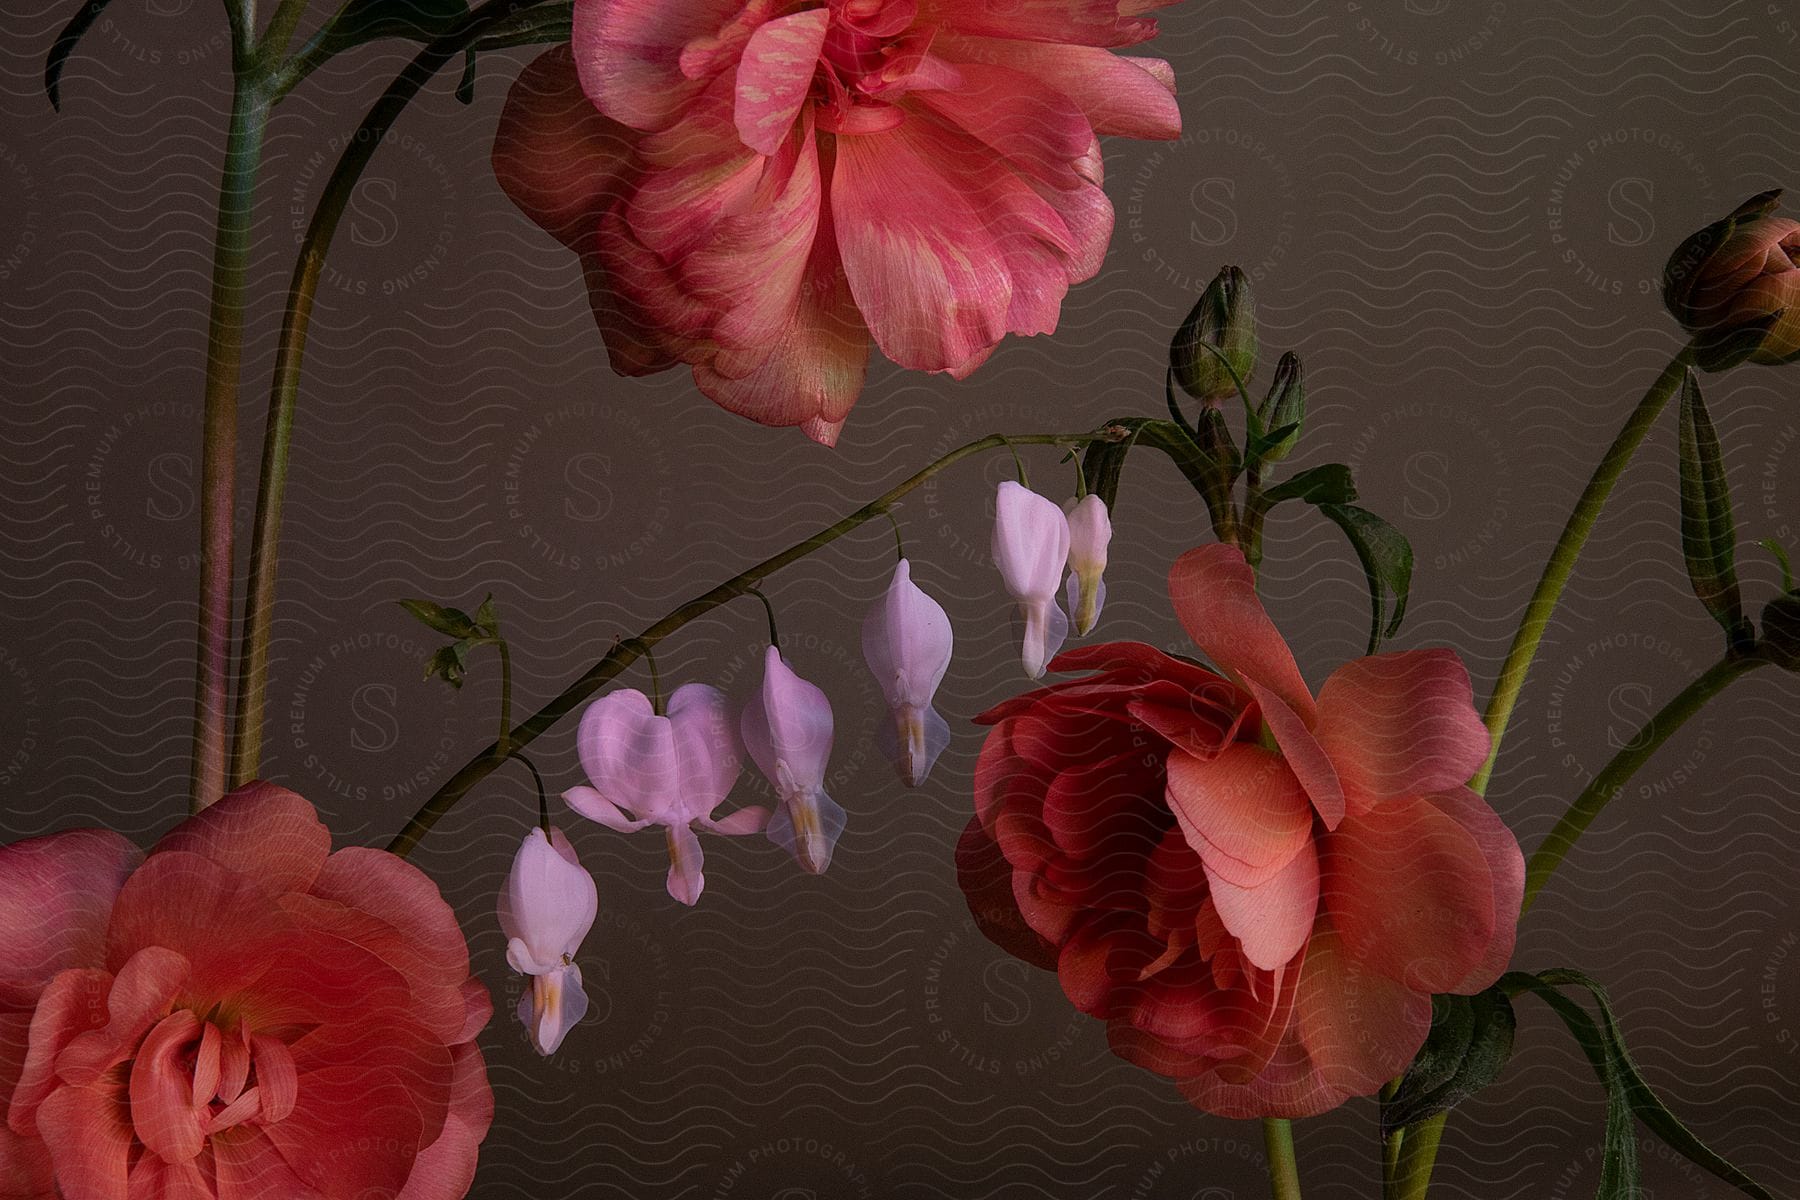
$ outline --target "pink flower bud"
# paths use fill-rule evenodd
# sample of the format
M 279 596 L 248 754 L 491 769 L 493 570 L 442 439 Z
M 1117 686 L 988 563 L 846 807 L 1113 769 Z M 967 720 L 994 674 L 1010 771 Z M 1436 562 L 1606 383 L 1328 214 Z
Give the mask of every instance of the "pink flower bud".
M 1010 480 L 999 485 L 992 545 L 993 557 L 1009 595 L 1016 601 L 1023 624 L 1021 659 L 1027 676 L 1038 679 L 1067 636 L 1069 622 L 1055 600 L 1070 549 L 1070 524 L 1057 504 Z
M 1065 588 L 1076 635 L 1085 636 L 1094 628 L 1104 604 L 1106 592 L 1103 577 L 1112 530 L 1108 509 L 1104 501 L 1097 495 L 1091 493 L 1079 499 L 1068 502 L 1065 507 L 1070 534 L 1068 561 L 1070 571 Z
M 902 780 L 910 787 L 920 786 L 950 739 L 949 726 L 932 705 L 934 695 L 945 674 L 953 652 L 953 631 L 945 610 L 911 580 L 908 560 L 900 559 L 886 591 L 870 610 L 863 624 L 863 652 L 890 709 L 891 723 L 882 726 L 878 739 L 885 754 L 893 761 Z
M 771 645 L 766 652 L 764 680 L 742 714 L 741 729 L 745 745 L 752 759 L 776 791 L 780 804 L 767 826 L 767 837 L 793 855 L 804 870 L 818 875 L 828 868 L 835 845 L 845 825 L 845 812 L 824 792 L 823 779 L 832 747 L 834 722 L 829 700 L 820 689 L 799 677 L 785 661 L 777 647 Z

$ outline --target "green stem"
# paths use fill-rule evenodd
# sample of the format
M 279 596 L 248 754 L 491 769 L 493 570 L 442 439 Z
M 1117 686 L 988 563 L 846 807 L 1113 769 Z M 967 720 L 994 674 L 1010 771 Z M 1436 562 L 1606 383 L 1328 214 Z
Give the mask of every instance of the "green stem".
M 201 478 L 199 597 L 194 721 L 191 758 L 190 810 L 197 812 L 218 800 L 225 792 L 234 556 L 233 514 L 236 492 L 237 408 L 254 198 L 269 110 L 267 97 L 240 54 L 234 57 L 234 88 L 223 166 L 211 288 L 204 390 Z M 226 6 L 235 23 L 253 17 L 248 3 Z
M 1634 773 L 1695 713 L 1738 678 L 1770 661 L 1758 654 L 1727 654 L 1676 695 L 1637 732 L 1577 797 L 1527 863 L 1522 913 L 1529 910 L 1540 892 L 1577 841 L 1611 801 L 1618 796 Z
M 277 348 L 250 551 L 250 567 L 240 639 L 239 680 L 231 772 L 233 780 L 240 785 L 257 776 L 262 749 L 280 533 L 297 396 L 309 325 L 327 250 L 362 173 L 400 113 L 435 73 L 488 31 L 529 4 L 532 0 L 490 0 L 472 12 L 456 29 L 426 45 L 378 98 L 345 148 L 323 192 L 304 236 L 290 286 Z
M 1272 1200 L 1301 1200 L 1301 1195 L 1291 1123 L 1288 1119 L 1265 1118 L 1262 1123 L 1265 1149 L 1267 1158 Z
M 1492 738 L 1490 756 L 1469 785 L 1478 793 L 1485 792 L 1509 720 L 1551 616 L 1572 573 L 1577 560 L 1616 482 L 1670 399 L 1675 395 L 1693 359 L 1692 344 L 1677 353 L 1644 395 L 1597 466 L 1558 539 L 1525 612 L 1498 677 L 1484 717 Z
M 512 670 L 509 646 L 504 638 L 497 637 L 493 640 L 499 655 L 501 670 L 500 731 L 496 744 L 496 753 L 503 760 L 509 751 L 509 734 L 512 724 Z
M 1397 1166 L 1389 1179 L 1388 1200 L 1425 1200 L 1448 1113 L 1441 1113 L 1407 1129 L 1397 1155 Z
M 768 558 L 676 608 L 633 638 L 616 644 L 602 658 L 543 707 L 512 730 L 506 755 L 500 754 L 498 742 L 479 753 L 439 787 L 386 848 L 403 858 L 464 795 L 519 749 L 526 746 L 576 708 L 654 646 L 690 622 L 751 591 L 768 576 L 804 558 L 864 524 L 883 515 L 890 506 L 945 469 L 970 456 L 1016 444 L 1082 446 L 1114 437 L 1114 433 L 1052 434 L 990 435 L 952 450 L 874 500 L 808 538 Z

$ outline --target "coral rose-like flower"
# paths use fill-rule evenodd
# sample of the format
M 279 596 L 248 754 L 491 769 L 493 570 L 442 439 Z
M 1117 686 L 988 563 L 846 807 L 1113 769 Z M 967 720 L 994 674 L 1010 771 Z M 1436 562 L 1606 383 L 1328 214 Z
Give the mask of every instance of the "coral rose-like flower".
M 393 855 L 359 847 L 330 852 L 330 837 L 305 799 L 284 789 L 258 782 L 233 793 L 162 838 L 145 857 L 111 831 L 77 829 L 0 848 L 0 1111 L 0 1191 L 12 1198 L 112 1200 L 143 1196 L 452 1200 L 467 1193 L 494 1108 L 476 1038 L 492 1013 L 487 992 L 471 975 L 466 944 L 451 910 L 427 876 Z
M 1187 631 L 1227 676 L 1135 643 L 1106 644 L 1062 654 L 1056 668 L 1097 672 L 1019 696 L 982 717 L 993 726 L 976 767 L 976 814 L 958 846 L 959 876 L 977 921 L 1003 949 L 1055 971 L 1079 1009 L 1106 1021 L 1117 1054 L 1173 1078 L 1200 1109 L 1231 1117 L 1312 1115 L 1378 1089 L 1407 1066 L 1429 1030 L 1432 993 L 1473 993 L 1495 982 L 1510 956 L 1524 876 L 1518 843 L 1484 801 L 1464 786 L 1489 750 L 1465 669 L 1451 651 L 1414 651 L 1363 657 L 1336 670 L 1315 698 L 1255 595 L 1252 573 L 1236 548 L 1214 545 L 1185 554 L 1170 572 L 1171 597 Z
M 695 829 L 731 836 L 744 836 L 765 830 L 770 814 L 762 807 L 746 807 L 715 819 L 714 815 L 740 774 L 742 751 L 723 693 L 708 684 L 688 684 L 676 689 L 662 713 L 639 690 L 621 689 L 602 696 L 586 709 L 577 732 L 578 755 L 592 785 L 569 788 L 562 797 L 577 812 L 609 828 L 630 833 L 654 825 L 664 827 L 670 862 L 665 884 L 670 895 L 682 904 L 695 905 L 704 888 L 703 854 Z
M 1719 370 L 1745 361 L 1774 365 L 1800 358 L 1800 221 L 1774 215 L 1782 192 L 1774 189 L 1751 198 L 1731 214 L 1690 236 L 1671 256 L 1664 274 L 1664 299 L 1669 311 L 1697 340 L 1697 363 L 1705 370 Z
M 572 47 L 551 50 L 520 75 L 503 113 L 493 156 L 499 181 L 521 210 L 579 254 L 614 369 L 633 375 L 688 362 L 700 389 L 723 407 L 769 425 L 796 425 L 822 443 L 833 443 L 863 383 L 870 340 L 901 367 L 967 376 L 1006 335 L 1053 332 L 1066 289 L 1098 272 L 1113 226 L 1096 134 L 1168 139 L 1180 134 L 1172 73 L 1166 61 L 1113 54 L 1156 35 L 1147 13 L 1175 0 L 683 0 L 575 0 Z

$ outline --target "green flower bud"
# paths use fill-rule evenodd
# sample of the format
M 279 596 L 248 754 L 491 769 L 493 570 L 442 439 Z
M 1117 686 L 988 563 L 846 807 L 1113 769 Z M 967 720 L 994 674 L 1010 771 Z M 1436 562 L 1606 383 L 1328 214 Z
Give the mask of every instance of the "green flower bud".
M 1774 215 L 1782 193 L 1777 188 L 1748 199 L 1732 213 L 1688 237 L 1671 256 L 1664 271 L 1664 302 L 1670 313 L 1696 338 L 1696 364 L 1706 371 L 1718 371 L 1742 362 L 1779 364 L 1800 359 L 1800 221 Z
M 1291 431 L 1269 443 L 1263 454 L 1264 460 L 1273 462 L 1285 459 L 1295 447 L 1301 434 L 1306 413 L 1306 395 L 1303 368 L 1299 357 L 1291 351 L 1284 354 L 1278 363 L 1275 376 L 1268 393 L 1257 412 L 1266 432 L 1272 436 L 1282 429 L 1292 426 Z
M 1769 602 L 1763 609 L 1761 647 L 1771 661 L 1787 670 L 1800 672 L 1800 592 L 1790 590 Z
M 1175 379 L 1188 395 L 1209 404 L 1220 404 L 1238 391 L 1231 372 L 1246 382 L 1254 372 L 1258 349 L 1254 309 L 1248 279 L 1238 267 L 1226 265 L 1207 288 L 1178 331 L 1170 347 L 1170 365 Z

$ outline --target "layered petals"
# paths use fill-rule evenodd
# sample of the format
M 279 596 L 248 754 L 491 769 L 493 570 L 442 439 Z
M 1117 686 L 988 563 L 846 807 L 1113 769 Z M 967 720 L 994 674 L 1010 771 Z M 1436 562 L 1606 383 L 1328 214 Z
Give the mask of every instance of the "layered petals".
M 484 1066 L 474 1042 L 490 1012 L 485 990 L 469 975 L 467 948 L 449 910 L 427 878 L 398 858 L 370 850 L 330 851 L 329 837 L 306 801 L 286 790 L 257 782 L 232 794 L 167 834 L 144 859 L 98 830 L 62 834 L 0 851 L 0 902 L 36 895 L 39 927 L 55 933 L 52 955 L 30 948 L 30 960 L 59 968 L 32 993 L 21 1055 L 0 1057 L 7 1133 L 0 1140 L 0 1179 L 14 1200 L 161 1195 L 223 1200 L 376 1194 L 455 1200 L 466 1191 L 493 1109 Z M 57 880 L 79 871 L 90 885 L 77 897 L 58 891 Z M 23 995 L 14 976 L 5 981 L 14 1002 Z
M 900 559 L 888 587 L 864 619 L 862 635 L 863 655 L 889 708 L 890 723 L 881 726 L 880 743 L 908 787 L 919 787 L 950 740 L 949 725 L 933 706 L 933 699 L 950 663 L 955 638 L 946 611 L 911 579 L 909 561 Z
M 522 73 L 504 113 L 493 159 L 505 189 L 524 211 L 579 254 L 614 368 L 632 374 L 686 361 L 700 389 L 723 407 L 769 425 L 792 425 L 830 445 L 862 387 L 870 341 L 904 367 L 967 377 L 1006 336 L 1053 332 L 1067 288 L 1097 273 L 1113 226 L 1096 135 L 1170 138 L 1179 134 L 1173 75 L 1165 61 L 1111 53 L 1154 36 L 1153 4 L 1058 0 L 973 4 L 703 0 L 671 6 L 645 0 L 585 0 L 576 7 L 570 46 L 550 51 Z

